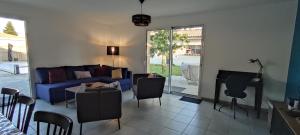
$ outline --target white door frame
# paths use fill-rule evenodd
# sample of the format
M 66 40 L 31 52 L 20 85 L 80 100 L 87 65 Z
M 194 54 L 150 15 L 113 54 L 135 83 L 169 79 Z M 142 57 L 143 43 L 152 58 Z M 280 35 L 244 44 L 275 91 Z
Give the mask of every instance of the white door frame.
M 204 41 L 205 35 L 204 25 L 202 23 L 201 25 L 197 25 L 179 26 L 169 27 L 165 28 L 149 29 L 146 30 L 146 36 L 149 36 L 147 35 L 149 31 L 167 30 L 171 31 L 170 32 L 169 35 L 170 33 L 170 43 L 171 45 L 173 41 L 172 38 L 173 38 L 172 35 L 174 29 L 184 28 L 201 27 L 202 27 L 202 44 L 200 52 L 202 54 L 200 57 L 199 81 L 198 88 L 198 95 L 195 96 L 201 97 L 201 89 L 203 76 L 203 72 L 204 64 L 203 65 L 204 59 L 205 45 Z M 172 78 L 171 77 L 172 69 L 171 65 L 173 62 L 173 56 L 172 47 L 170 44 L 169 51 L 169 59 L 170 57 L 169 63 L 170 63 L 168 67 L 169 68 L 168 83 L 168 93 L 171 93 Z M 147 59 L 148 61 L 147 48 L 148 38 L 146 38 L 145 59 L 146 57 L 145 67 L 145 71 L 147 71 Z

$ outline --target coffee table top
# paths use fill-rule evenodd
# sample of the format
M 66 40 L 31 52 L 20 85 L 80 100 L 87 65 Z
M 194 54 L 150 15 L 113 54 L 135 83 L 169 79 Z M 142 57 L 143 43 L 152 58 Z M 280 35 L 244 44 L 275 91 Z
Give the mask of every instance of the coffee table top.
M 120 90 L 121 90 L 120 84 L 117 80 L 116 82 L 108 83 L 110 84 L 101 82 L 87 83 L 81 83 L 81 85 L 67 88 L 65 90 L 69 92 L 77 93 L 80 92 L 85 92 L 86 89 L 95 89 L 103 87 L 112 88 L 116 88 Z

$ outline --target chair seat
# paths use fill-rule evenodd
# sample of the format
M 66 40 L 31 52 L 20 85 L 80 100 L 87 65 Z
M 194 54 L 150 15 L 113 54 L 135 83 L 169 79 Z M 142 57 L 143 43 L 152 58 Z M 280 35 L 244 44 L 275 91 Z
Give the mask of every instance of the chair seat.
M 230 90 L 225 90 L 225 92 L 224 92 L 226 96 L 228 96 L 238 98 L 245 98 L 247 95 L 245 92 L 239 93 L 240 94 L 234 93 Z

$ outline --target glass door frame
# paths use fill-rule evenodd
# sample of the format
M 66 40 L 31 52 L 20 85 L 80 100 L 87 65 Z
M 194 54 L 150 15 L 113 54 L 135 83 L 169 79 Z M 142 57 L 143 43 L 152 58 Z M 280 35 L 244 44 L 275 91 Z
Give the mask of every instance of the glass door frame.
M 31 95 L 27 95 L 25 96 L 30 96 L 36 98 L 36 91 L 32 91 L 34 90 L 34 86 L 32 78 L 35 76 L 30 72 L 33 70 L 31 70 L 33 66 L 32 67 L 31 59 L 32 61 L 31 56 L 31 49 L 30 42 L 31 42 L 29 37 L 28 26 L 28 19 L 24 17 L 10 15 L 8 14 L 0 14 L 0 18 L 1 17 L 9 19 L 12 19 L 19 20 L 24 22 L 24 28 L 25 32 L 26 46 L 27 55 L 28 71 L 28 76 L 29 90 L 29 94 Z
M 173 55 L 173 50 L 172 46 L 173 42 L 173 35 L 174 29 L 186 28 L 201 27 L 202 27 L 202 33 L 201 44 L 202 42 L 200 53 L 203 54 L 204 54 L 204 50 L 205 46 L 204 41 L 204 34 L 205 36 L 204 26 L 202 23 L 201 25 L 197 25 L 179 26 L 169 27 L 163 28 L 151 29 L 147 29 L 146 32 L 146 37 L 148 36 L 148 32 L 151 31 L 168 30 L 169 32 L 169 56 L 168 73 L 168 89 L 167 93 L 170 94 L 172 93 L 172 78 L 171 73 L 172 73 Z M 198 95 L 193 95 L 200 97 L 201 95 L 202 78 L 203 66 L 203 59 L 204 59 L 202 55 L 200 55 L 200 65 L 198 88 Z M 146 73 L 148 71 L 148 67 L 147 63 L 148 59 L 147 49 L 148 38 L 146 38 L 146 45 L 145 52 L 146 60 L 145 64 L 146 64 L 145 69 Z M 182 94 L 187 95 L 187 94 L 182 93 Z

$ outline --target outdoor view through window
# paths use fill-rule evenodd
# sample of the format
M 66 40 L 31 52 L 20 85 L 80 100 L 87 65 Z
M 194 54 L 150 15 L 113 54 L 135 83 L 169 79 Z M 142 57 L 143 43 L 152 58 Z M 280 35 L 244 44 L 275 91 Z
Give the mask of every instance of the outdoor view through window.
M 25 28 L 25 22 L 21 20 L 11 19 L 0 17 L 0 88 L 7 87 L 19 89 L 21 93 L 26 95 L 30 95 L 30 91 L 29 78 L 27 50 Z
M 203 27 L 200 26 L 196 27 L 183 27 L 168 29 L 164 29 L 149 31 L 147 33 L 147 73 L 157 73 L 167 77 L 165 91 L 173 93 L 180 93 L 192 95 L 198 95 L 199 91 L 200 78 L 201 72 L 201 62 L 202 56 L 201 54 L 203 46 L 203 42 L 202 33 Z M 172 72 L 169 73 L 170 69 Z

